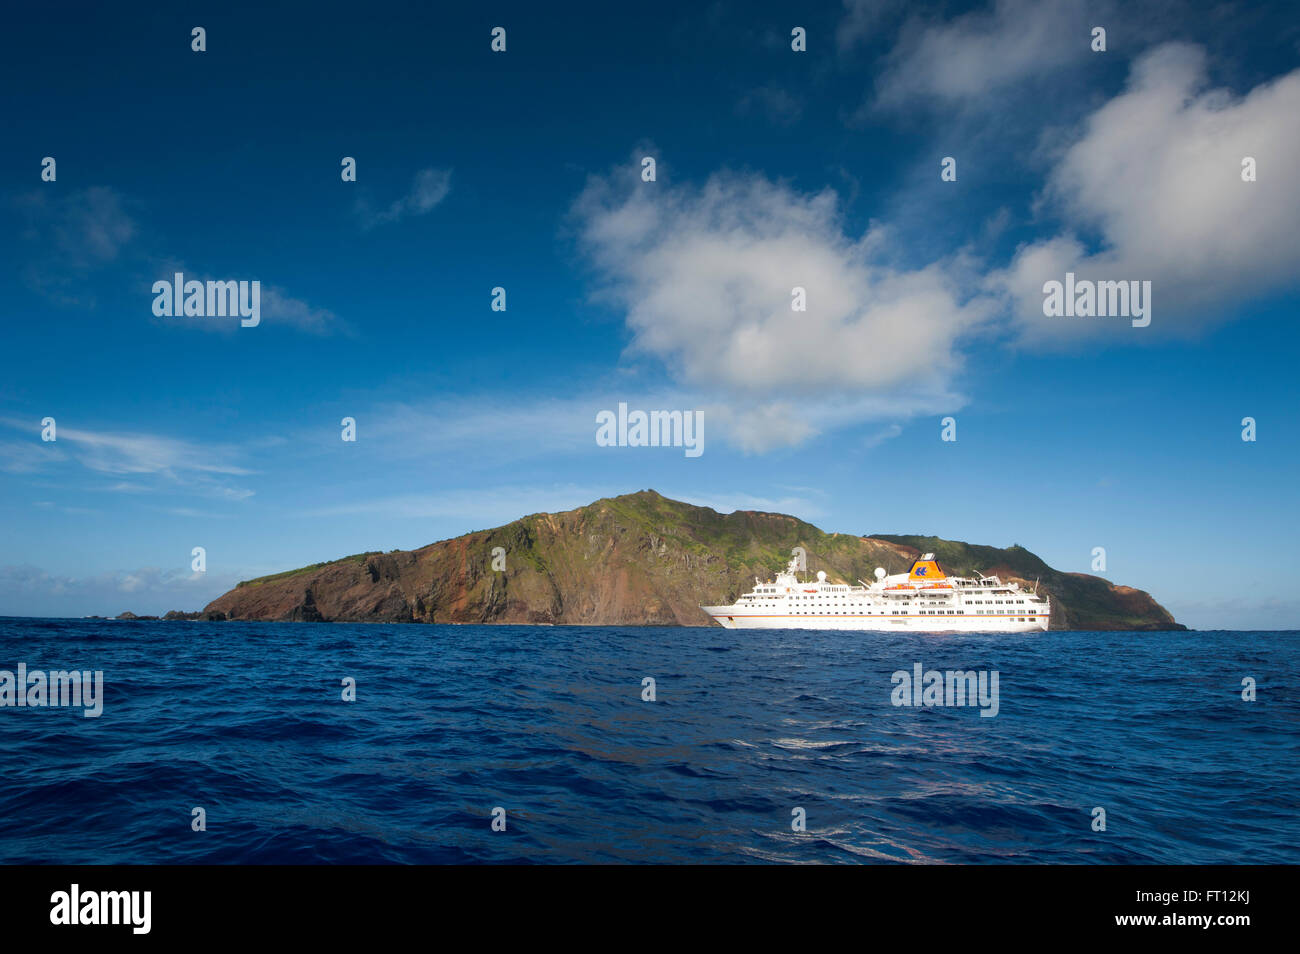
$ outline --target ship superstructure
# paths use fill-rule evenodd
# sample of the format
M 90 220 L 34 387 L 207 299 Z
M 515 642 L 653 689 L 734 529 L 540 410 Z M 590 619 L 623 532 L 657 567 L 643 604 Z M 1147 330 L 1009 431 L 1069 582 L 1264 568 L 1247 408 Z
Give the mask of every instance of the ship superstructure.
M 755 577 L 755 587 L 730 606 L 702 606 L 702 610 L 725 628 L 795 628 L 861 630 L 911 630 L 935 632 L 1015 632 L 1044 631 L 1049 628 L 1050 600 L 1013 582 L 1004 583 L 996 576 L 955 577 L 945 574 L 932 553 L 923 553 L 906 573 L 890 575 L 882 568 L 875 569 L 875 582 L 854 585 L 829 582 L 825 571 L 818 572 L 814 581 L 800 582 L 797 556 L 773 581 L 764 582 Z

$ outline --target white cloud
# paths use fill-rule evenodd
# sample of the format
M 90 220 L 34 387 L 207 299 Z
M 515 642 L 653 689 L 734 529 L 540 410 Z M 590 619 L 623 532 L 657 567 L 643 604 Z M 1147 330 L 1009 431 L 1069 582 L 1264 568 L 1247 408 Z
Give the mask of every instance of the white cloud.
M 450 192 L 451 171 L 426 168 L 418 172 L 408 193 L 382 209 L 375 210 L 369 201 L 363 198 L 357 200 L 356 209 L 364 227 L 368 229 L 378 225 L 393 222 L 412 216 L 425 215 L 442 202 Z
M 955 277 L 963 271 L 954 261 L 909 270 L 880 263 L 887 235 L 880 228 L 856 239 L 843 231 L 834 190 L 807 195 L 759 175 L 717 174 L 700 188 L 643 182 L 627 169 L 592 180 L 574 205 L 582 246 L 604 282 L 598 295 L 624 307 L 632 338 L 631 351 L 657 358 L 722 421 L 738 444 L 753 450 L 798 443 L 832 424 L 882 414 L 907 416 L 953 399 L 948 382 L 961 369 L 959 343 L 988 317 L 987 303 L 967 301 Z M 807 312 L 791 311 L 793 287 L 807 289 Z
M 1300 247 L 1296 243 L 1296 210 L 1300 208 L 1300 179 L 1291 174 L 1292 158 L 1300 153 L 1300 69 L 1261 85 L 1240 98 L 1223 89 L 1208 89 L 1204 53 L 1185 44 L 1164 44 L 1135 61 L 1126 90 L 1093 113 L 1051 171 L 1043 198 L 1044 207 L 1057 209 L 1072 228 L 1022 247 L 1008 268 L 991 276 L 990 287 L 1010 294 L 1024 336 L 1032 342 L 1065 341 L 1127 327 L 1126 323 L 1101 320 L 1046 319 L 1042 314 L 1043 283 L 1073 271 L 1078 278 L 1148 280 L 1153 282 L 1153 331 L 1193 331 L 1212 320 L 1230 317 L 1238 304 L 1295 285 L 1300 272 Z M 1242 157 L 1258 160 L 1258 182 L 1241 181 Z
M 877 104 L 884 106 L 910 106 L 917 97 L 949 102 L 985 99 L 1007 85 L 1053 71 L 1091 55 L 1090 30 L 1105 13 L 1078 0 L 998 0 L 991 8 L 974 11 L 946 22 L 927 24 L 916 18 L 905 27 L 900 42 L 887 59 L 883 73 L 877 83 Z M 841 37 L 856 35 L 850 24 L 866 22 L 853 5 L 841 29 Z
M 641 183 L 636 167 L 592 178 L 573 206 L 581 246 L 601 282 L 594 296 L 623 310 L 630 337 L 628 355 L 650 356 L 666 369 L 679 393 L 706 410 L 710 433 L 752 452 L 797 445 L 823 433 L 872 419 L 895 426 L 918 414 L 953 411 L 963 400 L 955 388 L 966 348 L 1000 316 L 1012 315 L 1009 342 L 1059 348 L 1103 334 L 1136 333 L 1124 319 L 1048 319 L 1042 314 L 1043 284 L 1073 271 L 1079 279 L 1152 281 L 1152 330 L 1135 340 L 1151 339 L 1172 328 L 1189 332 L 1231 316 L 1239 305 L 1294 286 L 1300 273 L 1300 248 L 1294 240 L 1300 180 L 1289 174 L 1289 159 L 1300 151 L 1300 69 L 1241 95 L 1207 88 L 1204 53 L 1194 47 L 1170 42 L 1135 60 L 1127 89 L 1092 113 L 1057 145 L 1037 212 L 1055 211 L 1067 225 L 1019 248 L 1006 268 L 975 260 L 964 251 L 912 268 L 885 259 L 892 233 L 877 222 L 860 238 L 845 232 L 834 190 L 806 194 L 757 174 L 717 173 L 700 186 L 657 183 Z M 969 28 L 990 44 L 1014 26 L 1015 4 L 1005 3 Z M 1241 181 L 1242 156 L 1258 160 L 1259 181 Z M 789 309 L 794 285 L 807 289 L 807 313 Z M 865 439 L 868 448 L 895 435 L 892 428 Z

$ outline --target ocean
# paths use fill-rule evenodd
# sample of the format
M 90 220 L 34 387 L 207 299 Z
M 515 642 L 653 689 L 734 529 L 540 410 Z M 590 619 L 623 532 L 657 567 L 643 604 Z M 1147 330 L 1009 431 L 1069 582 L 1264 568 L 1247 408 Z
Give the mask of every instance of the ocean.
M 0 671 L 102 670 L 102 713 L 93 719 L 74 707 L 0 707 L 0 861 L 7 863 L 1300 863 L 1300 632 L 1050 632 L 1032 635 L 948 635 L 660 628 L 156 622 L 0 618 Z M 899 683 L 920 670 L 982 672 L 986 694 L 967 705 L 895 705 L 924 699 Z M 1255 701 L 1242 700 L 1246 678 L 1255 680 Z M 355 680 L 355 701 L 344 701 L 345 680 Z M 199 807 L 207 830 L 194 831 Z

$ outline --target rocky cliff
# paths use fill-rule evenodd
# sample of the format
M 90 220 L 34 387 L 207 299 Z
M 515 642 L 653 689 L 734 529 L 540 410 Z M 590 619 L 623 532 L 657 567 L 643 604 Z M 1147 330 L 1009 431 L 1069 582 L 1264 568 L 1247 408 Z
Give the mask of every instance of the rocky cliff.
M 1054 571 L 1024 548 L 999 549 L 924 537 L 827 533 L 790 515 L 740 510 L 726 515 L 644 491 L 599 501 L 568 512 L 530 515 L 496 529 L 480 531 L 413 550 L 359 554 L 241 583 L 204 608 L 204 618 L 323 621 L 665 625 L 710 625 L 699 604 L 729 602 L 752 586 L 755 575 L 768 579 L 787 562 L 793 546 L 805 548 L 809 573 L 825 570 L 832 581 L 870 580 L 876 566 L 903 573 L 921 550 L 934 551 L 947 571 L 962 575 L 978 570 L 1030 585 L 1037 579 L 1053 601 L 1052 628 L 1156 630 L 1183 629 L 1148 594 L 1092 576 Z M 505 570 L 493 569 L 494 549 L 500 547 Z

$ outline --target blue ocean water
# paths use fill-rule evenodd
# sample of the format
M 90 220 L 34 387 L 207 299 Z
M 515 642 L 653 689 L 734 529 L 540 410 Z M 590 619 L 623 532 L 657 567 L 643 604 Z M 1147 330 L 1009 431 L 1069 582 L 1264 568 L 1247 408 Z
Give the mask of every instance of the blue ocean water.
M 1298 863 L 1300 633 L 1046 633 L 1035 635 L 944 635 L 702 629 L 154 622 L 0 619 L 0 670 L 103 670 L 103 715 L 94 719 L 68 708 L 0 708 L 0 860 L 7 863 L 798 862 Z M 981 718 L 979 708 L 899 707 L 891 703 L 892 672 L 928 668 L 998 671 L 999 714 Z M 207 831 L 191 831 L 191 809 L 206 810 Z M 356 702 L 341 700 L 343 678 L 356 679 Z M 1257 701 L 1242 701 L 1242 679 L 1257 681 Z M 1092 831 L 1094 806 L 1106 811 L 1106 832 Z M 643 678 L 655 679 L 656 701 L 642 701 Z M 496 806 L 505 808 L 506 831 L 490 828 Z M 806 832 L 791 830 L 796 807 L 806 813 Z

